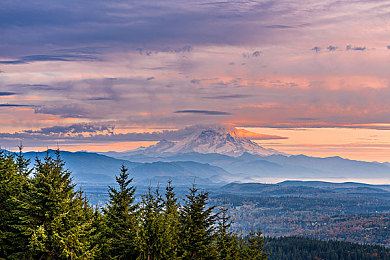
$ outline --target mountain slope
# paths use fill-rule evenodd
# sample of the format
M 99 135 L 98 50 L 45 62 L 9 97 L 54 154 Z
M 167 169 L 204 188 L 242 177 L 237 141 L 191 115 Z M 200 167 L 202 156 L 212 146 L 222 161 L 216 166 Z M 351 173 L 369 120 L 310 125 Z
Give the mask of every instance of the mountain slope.
M 115 182 L 115 176 L 119 174 L 119 170 L 122 164 L 129 168 L 129 172 L 134 179 L 135 183 L 147 185 L 158 182 L 165 183 L 168 179 L 172 179 L 175 184 L 190 184 L 195 181 L 200 184 L 210 184 L 224 182 L 226 183 L 231 177 L 230 173 L 219 167 L 208 164 L 188 161 L 141 163 L 118 159 L 96 153 L 80 152 L 73 152 L 61 151 L 60 156 L 65 162 L 65 167 L 72 172 L 72 176 L 76 183 L 85 183 L 92 184 L 105 183 L 110 184 Z M 46 155 L 46 152 L 26 152 L 25 157 L 31 160 L 31 166 L 34 164 L 35 158 L 43 159 Z M 53 156 L 55 151 L 48 149 L 48 153 Z
M 240 136 L 238 130 L 221 127 L 216 127 L 208 129 L 195 128 L 193 133 L 192 133 L 183 139 L 178 141 L 172 141 L 162 140 L 158 143 L 149 147 L 140 148 L 130 152 L 128 155 L 137 154 L 141 154 L 149 156 L 165 156 L 175 154 L 196 152 L 204 154 L 215 153 L 227 155 L 236 157 L 246 153 L 261 155 L 283 154 L 275 150 L 264 148 L 247 138 Z
M 264 178 L 305 179 L 317 179 L 315 178 L 330 179 L 383 179 L 384 184 L 390 177 L 390 166 L 384 163 L 358 161 L 335 157 L 321 158 L 302 155 L 276 155 L 264 156 L 245 153 L 240 156 L 235 157 L 213 153 L 214 154 L 204 154 L 193 152 L 189 153 L 155 157 L 146 156 L 142 154 L 128 155 L 123 155 L 123 158 L 140 162 L 146 161 L 150 162 L 157 161 L 193 161 L 201 163 L 208 163 L 220 167 L 233 174 L 236 174 L 236 181 L 244 179 L 254 181 Z
M 71 171 L 73 179 L 78 183 L 111 183 L 115 181 L 115 175 L 119 175 L 119 170 L 122 164 L 131 169 L 139 165 L 140 163 L 131 162 L 126 160 L 117 159 L 107 156 L 95 153 L 83 152 L 76 152 L 60 151 L 60 155 L 65 163 L 65 167 Z M 35 158 L 43 159 L 46 156 L 47 152 L 28 152 L 23 155 L 31 160 L 31 167 L 35 162 Z M 54 156 L 54 150 L 47 150 L 50 155 Z
M 197 184 L 209 184 L 221 182 L 225 182 L 226 183 L 230 176 L 228 172 L 219 167 L 214 166 L 207 164 L 203 164 L 189 161 L 175 162 L 165 162 L 157 161 L 159 162 L 145 163 L 136 167 L 131 171 L 143 182 L 166 182 L 170 179 L 176 184 L 185 184 L 189 185 L 195 181 Z

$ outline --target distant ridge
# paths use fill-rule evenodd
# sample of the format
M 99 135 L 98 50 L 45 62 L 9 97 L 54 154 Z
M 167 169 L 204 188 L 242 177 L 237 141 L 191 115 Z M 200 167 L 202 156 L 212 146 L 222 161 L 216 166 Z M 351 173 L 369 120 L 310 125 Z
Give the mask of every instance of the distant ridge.
M 288 180 L 275 184 L 253 183 L 230 183 L 221 187 L 219 191 L 224 193 L 247 194 L 255 194 L 265 196 L 297 196 L 314 197 L 319 196 L 332 197 L 345 196 L 346 194 L 349 196 L 366 196 L 390 200 L 390 185 L 376 185 L 361 183 L 349 182 L 339 183 L 316 181 L 292 181 Z

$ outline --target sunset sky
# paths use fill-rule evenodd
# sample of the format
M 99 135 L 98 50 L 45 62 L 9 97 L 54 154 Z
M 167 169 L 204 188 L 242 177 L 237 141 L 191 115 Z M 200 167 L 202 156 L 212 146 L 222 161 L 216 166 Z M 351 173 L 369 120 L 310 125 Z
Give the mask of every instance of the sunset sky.
M 27 150 L 41 150 L 58 146 L 65 150 L 122 151 L 155 143 L 162 138 L 175 139 L 182 128 L 197 124 L 223 124 L 274 137 L 256 140 L 260 145 L 291 154 L 303 154 L 322 157 L 337 156 L 368 161 L 390 161 L 390 1 L 328 1 L 277 0 L 273 1 L 109 1 L 95 0 L 43 1 L 1 0 L 0 6 L 0 147 L 14 150 L 21 141 Z

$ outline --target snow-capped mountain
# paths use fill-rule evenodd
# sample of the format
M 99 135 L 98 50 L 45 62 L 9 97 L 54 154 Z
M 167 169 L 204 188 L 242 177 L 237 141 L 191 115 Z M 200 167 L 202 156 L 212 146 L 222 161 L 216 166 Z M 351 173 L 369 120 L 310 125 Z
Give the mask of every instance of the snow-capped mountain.
M 156 156 L 195 152 L 204 154 L 211 153 L 217 153 L 236 157 L 240 156 L 246 152 L 247 153 L 265 156 L 275 154 L 283 154 L 275 150 L 264 148 L 249 139 L 250 138 L 242 137 L 244 131 L 233 128 L 230 129 L 219 125 L 214 127 L 204 128 L 205 127 L 194 128 L 194 131 L 180 141 L 172 141 L 162 140 L 156 144 L 148 147 L 143 147 L 132 151 L 135 153 L 141 153 L 150 156 Z M 244 134 L 249 133 L 246 130 Z

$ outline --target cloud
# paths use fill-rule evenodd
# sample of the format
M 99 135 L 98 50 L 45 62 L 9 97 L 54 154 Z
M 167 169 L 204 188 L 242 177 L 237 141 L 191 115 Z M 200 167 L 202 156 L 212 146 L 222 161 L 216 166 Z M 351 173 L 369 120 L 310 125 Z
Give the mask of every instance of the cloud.
M 265 28 L 274 29 L 290 29 L 294 28 L 293 26 L 281 25 L 269 25 L 264 27 L 267 27 Z
M 181 140 L 195 133 L 199 133 L 202 131 L 212 129 L 219 131 L 228 132 L 236 136 L 248 138 L 254 140 L 263 140 L 286 139 L 286 137 L 275 135 L 260 134 L 241 129 L 237 129 L 220 125 L 195 125 L 176 130 L 167 130 L 139 133 L 133 132 L 122 134 L 117 134 L 113 133 L 115 127 L 109 124 L 91 123 L 82 123 L 66 126 L 57 126 L 45 128 L 38 130 L 29 130 L 13 133 L 0 133 L 0 142 L 2 146 L 7 145 L 13 146 L 21 142 L 25 145 L 50 145 L 80 143 L 108 143 L 125 142 L 156 141 L 164 140 L 176 141 Z
M 75 55 L 77 54 L 64 54 L 62 55 L 32 55 L 20 57 L 19 59 L 13 60 L 6 60 L 0 61 L 0 64 L 23 64 L 32 62 L 45 61 L 95 61 L 99 59 L 96 56 L 83 54 Z
M 204 110 L 179 110 L 174 112 L 174 113 L 183 114 L 195 114 L 212 115 L 231 115 L 231 113 L 227 112 L 220 111 Z
M 390 45 L 387 45 L 387 49 L 389 49 L 390 51 Z
M 6 86 L 13 88 L 22 89 L 23 89 L 28 92 L 29 91 L 33 90 L 36 91 L 50 91 L 54 90 L 57 91 L 61 89 L 60 87 L 56 86 L 52 86 L 45 84 L 10 84 Z
M 32 105 L 15 104 L 14 104 L 2 103 L 1 105 L 0 103 L 0 107 L 32 107 Z
M 339 48 L 336 46 L 329 45 L 327 48 L 328 51 L 333 52 L 331 51 L 335 51 Z
M 16 95 L 16 93 L 14 92 L 0 92 L 0 96 L 9 96 Z
M 313 121 L 318 120 L 317 118 L 303 117 L 296 117 L 292 118 L 289 118 L 289 120 L 304 121 Z
M 260 56 L 261 52 L 262 51 L 255 51 L 252 53 L 252 57 L 256 57 Z
M 88 98 L 87 100 L 96 101 L 103 101 L 112 100 L 112 98 L 106 97 L 96 97 L 92 98 Z
M 262 52 L 260 51 L 255 51 L 251 53 L 242 53 L 242 57 L 244 58 L 259 57 Z
M 88 133 L 95 133 L 102 132 L 106 131 L 111 134 L 115 127 L 111 125 L 101 124 L 83 123 L 81 124 L 75 124 L 67 126 L 57 126 L 42 128 L 39 130 L 29 130 L 23 131 L 23 133 L 32 134 L 40 134 L 47 135 L 62 134 L 60 135 L 67 134 Z
M 244 98 L 251 97 L 251 95 L 237 94 L 233 94 L 231 95 L 227 95 L 213 96 L 209 96 L 203 97 L 201 98 L 208 99 L 229 99 Z
M 310 50 L 316 51 L 314 52 L 319 53 L 321 50 L 321 48 L 317 46 L 314 47 Z
M 207 4 L 197 1 L 182 2 L 177 0 L 132 2 L 120 1 L 108 2 L 103 0 L 83 1 L 69 0 L 66 5 L 58 0 L 48 1 L 38 0 L 32 2 L 16 1 L 0 1 L 0 33 L 3 37 L 2 46 L 0 50 L 0 57 L 9 57 L 14 58 L 5 60 L 2 64 L 15 64 L 43 60 L 57 61 L 68 60 L 93 60 L 96 53 L 95 49 L 102 53 L 110 53 L 121 50 L 138 50 L 140 54 L 147 56 L 162 52 L 177 53 L 190 53 L 198 46 L 224 45 L 249 46 L 255 44 L 270 43 L 277 39 L 289 42 L 289 37 L 284 37 L 283 33 L 289 34 L 290 28 L 300 28 L 299 24 L 308 24 L 304 15 L 305 11 L 293 4 L 291 5 L 280 2 L 255 2 L 251 4 L 244 1 L 231 1 L 224 3 L 222 9 L 220 4 Z M 72 52 L 76 57 L 63 57 L 59 55 L 52 56 L 50 52 L 60 48 L 66 53 Z M 48 57 L 29 57 L 29 55 L 44 54 Z M 288 25 L 282 24 L 287 20 L 292 22 Z M 81 54 L 85 57 L 77 57 L 77 53 Z
M 200 84 L 201 81 L 197 79 L 192 79 L 190 82 L 193 84 Z
M 365 51 L 366 49 L 366 47 L 364 46 L 357 46 L 347 45 L 346 48 L 347 51 L 351 50 L 356 51 Z
M 229 1 L 225 3 L 208 3 L 204 1 L 190 1 L 184 2 L 175 0 L 161 1 L 137 1 L 133 2 L 117 1 L 89 0 L 85 1 L 69 0 L 66 5 L 60 0 L 47 1 L 39 0 L 33 2 L 17 1 L 0 1 L 0 33 L 3 41 L 0 50 L 0 57 L 4 57 L 3 64 L 20 64 L 26 62 L 41 61 L 84 60 L 93 61 L 97 54 L 139 50 L 145 56 L 161 52 L 182 53 L 191 53 L 199 46 L 264 46 L 297 43 L 307 35 L 314 39 L 324 37 L 324 24 L 331 31 L 351 21 L 357 26 L 352 28 L 344 26 L 340 29 L 355 31 L 366 25 L 365 22 L 381 14 L 379 10 L 386 10 L 386 3 L 375 1 L 375 8 L 360 0 L 354 3 L 344 2 L 324 1 L 320 3 L 309 2 L 305 4 L 305 8 L 296 0 L 288 2 L 284 1 Z M 77 57 L 63 57 L 59 54 L 51 54 L 55 50 L 61 50 L 65 53 Z M 366 11 L 363 15 L 356 6 L 361 6 Z M 48 57 L 33 57 L 42 54 Z M 358 16 L 361 24 L 355 22 Z M 311 15 L 306 15 L 309 9 Z M 329 13 L 335 14 L 330 18 Z M 83 53 L 82 57 L 76 56 Z

